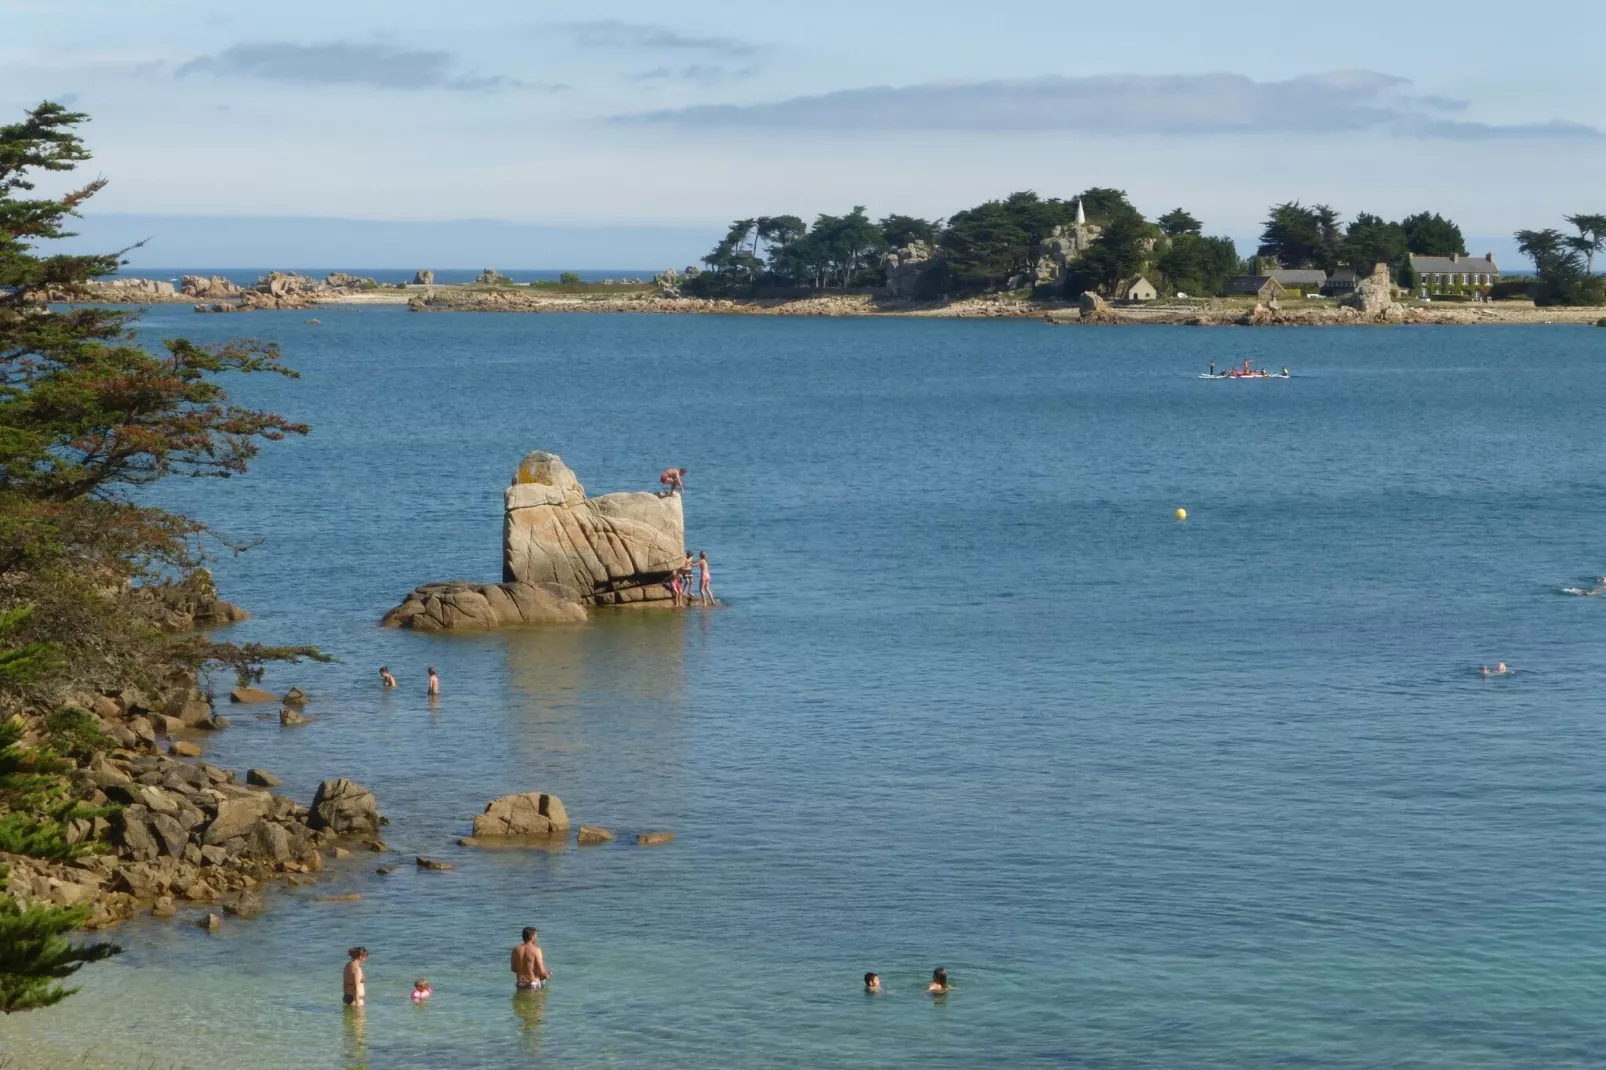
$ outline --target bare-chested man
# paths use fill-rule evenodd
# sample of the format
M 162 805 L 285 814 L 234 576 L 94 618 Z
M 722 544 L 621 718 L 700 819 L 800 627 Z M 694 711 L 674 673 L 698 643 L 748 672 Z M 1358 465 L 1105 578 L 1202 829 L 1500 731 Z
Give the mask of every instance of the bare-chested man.
M 365 1005 L 365 983 L 363 965 L 367 960 L 369 951 L 364 947 L 352 947 L 348 951 L 349 960 L 344 969 L 343 978 L 343 1003 L 347 1006 L 361 1007 Z
M 513 949 L 511 956 L 511 970 L 516 974 L 516 987 L 520 990 L 539 990 L 552 975 L 545 966 L 543 953 L 537 943 L 538 931 L 533 927 L 526 927 L 522 932 L 523 942 Z

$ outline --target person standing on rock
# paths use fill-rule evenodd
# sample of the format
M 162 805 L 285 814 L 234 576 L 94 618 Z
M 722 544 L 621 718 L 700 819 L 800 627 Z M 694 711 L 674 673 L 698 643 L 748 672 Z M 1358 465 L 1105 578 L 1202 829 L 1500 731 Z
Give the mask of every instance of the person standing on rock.
M 706 555 L 706 551 L 699 551 L 697 562 L 700 572 L 700 581 L 699 594 L 700 604 L 704 606 L 711 606 L 715 604 L 711 587 L 710 568 Z
M 434 667 L 428 667 L 428 676 L 427 693 L 430 698 L 434 699 L 438 698 L 440 691 L 440 684 L 437 672 Z
M 537 944 L 538 932 L 535 927 L 525 927 L 522 932 L 523 942 L 512 950 L 511 969 L 516 975 L 516 989 L 521 990 L 539 990 L 553 974 L 545 968 L 543 952 Z
M 671 495 L 682 492 L 684 488 L 684 478 L 687 473 L 687 468 L 667 468 L 660 476 L 660 482 L 668 489 L 665 495 Z
M 365 980 L 363 966 L 369 956 L 366 948 L 360 946 L 348 949 L 349 960 L 344 969 L 343 982 L 343 1003 L 347 1006 L 361 1007 L 365 1005 Z

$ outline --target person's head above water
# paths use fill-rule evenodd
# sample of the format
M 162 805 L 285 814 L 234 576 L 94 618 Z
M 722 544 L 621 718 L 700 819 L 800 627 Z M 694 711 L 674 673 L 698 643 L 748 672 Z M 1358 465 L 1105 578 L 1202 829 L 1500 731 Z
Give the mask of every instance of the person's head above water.
M 522 940 L 527 943 L 533 940 L 538 934 L 538 930 L 534 927 L 525 927 L 522 931 Z
M 932 979 L 932 985 L 945 989 L 949 986 L 949 981 L 946 969 L 942 967 L 938 967 L 933 970 Z
M 880 989 L 880 980 L 878 974 L 871 972 L 867 972 L 864 976 L 864 985 L 867 990 L 874 991 Z

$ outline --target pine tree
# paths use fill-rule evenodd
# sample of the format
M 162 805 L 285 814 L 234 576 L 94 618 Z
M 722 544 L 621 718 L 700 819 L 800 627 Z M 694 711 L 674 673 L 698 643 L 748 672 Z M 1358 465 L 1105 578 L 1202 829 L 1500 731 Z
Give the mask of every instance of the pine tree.
M 10 897 L 0 893 L 0 1011 L 8 1014 L 51 1006 L 77 991 L 60 984 L 85 964 L 101 961 L 120 952 L 118 946 L 103 941 L 77 945 L 65 939 L 66 934 L 82 926 L 88 916 L 88 907 L 67 908 L 36 904 L 20 907 Z M 0 891 L 6 875 L 0 866 Z

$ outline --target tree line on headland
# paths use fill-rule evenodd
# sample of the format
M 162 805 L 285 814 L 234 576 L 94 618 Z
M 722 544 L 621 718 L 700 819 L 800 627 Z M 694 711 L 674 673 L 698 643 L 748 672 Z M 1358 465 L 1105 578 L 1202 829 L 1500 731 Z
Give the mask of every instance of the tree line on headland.
M 883 287 L 899 266 L 913 261 L 922 268 L 906 297 L 929 300 L 1003 291 L 1027 291 L 1039 298 L 1074 297 L 1087 290 L 1118 297 L 1124 282 L 1142 275 L 1163 295 L 1218 296 L 1233 277 L 1261 275 L 1275 269 L 1350 267 L 1364 276 L 1383 263 L 1401 287 L 1413 291 L 1420 285 L 1411 256 L 1459 257 L 1468 254 L 1461 228 L 1438 212 L 1423 211 L 1393 222 L 1363 211 L 1347 223 L 1333 206 L 1292 201 L 1270 207 L 1255 254 L 1244 260 L 1229 237 L 1204 235 L 1202 222 L 1182 207 L 1149 221 L 1118 188 L 1093 187 L 1065 200 L 1023 190 L 934 220 L 895 213 L 873 221 L 859 205 L 843 216 L 820 214 L 811 225 L 795 214 L 738 219 L 682 287 L 697 296 L 743 296 Z M 1544 304 L 1606 303 L 1606 289 L 1593 273 L 1593 258 L 1606 244 L 1606 215 L 1578 214 L 1566 217 L 1578 232 L 1572 236 L 1553 229 L 1516 232 L 1520 250 L 1535 261 L 1536 278 L 1506 283 L 1505 290 Z

